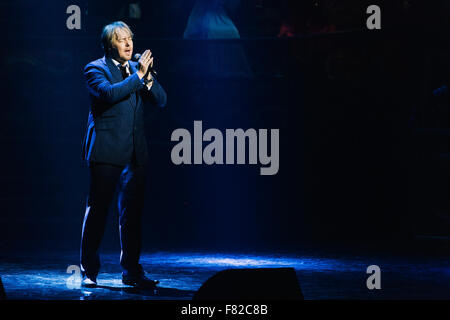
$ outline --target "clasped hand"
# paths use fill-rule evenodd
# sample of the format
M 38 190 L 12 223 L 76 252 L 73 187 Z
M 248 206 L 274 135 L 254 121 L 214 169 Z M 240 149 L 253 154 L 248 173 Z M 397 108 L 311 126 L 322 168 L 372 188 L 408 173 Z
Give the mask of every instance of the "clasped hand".
M 148 48 L 141 56 L 138 62 L 138 66 L 139 70 L 137 72 L 138 75 L 141 80 L 145 75 L 145 80 L 148 82 L 152 82 L 153 80 L 151 73 L 148 69 L 153 67 L 153 59 L 151 51 Z

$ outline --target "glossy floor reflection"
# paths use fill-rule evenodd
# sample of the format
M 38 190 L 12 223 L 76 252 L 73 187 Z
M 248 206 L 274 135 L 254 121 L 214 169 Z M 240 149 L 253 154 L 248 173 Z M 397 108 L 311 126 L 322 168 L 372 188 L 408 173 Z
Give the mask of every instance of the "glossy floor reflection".
M 289 267 L 295 268 L 305 299 L 450 299 L 450 260 L 444 257 L 416 257 L 384 255 L 294 254 L 277 255 L 273 254 L 260 255 L 195 253 L 175 253 L 162 252 L 142 255 L 141 263 L 151 278 L 160 280 L 159 288 L 154 291 L 140 291 L 121 283 L 119 260 L 119 254 L 102 254 L 102 267 L 98 279 L 98 287 L 90 289 L 81 288 L 78 280 L 69 267 L 78 263 L 78 253 L 46 254 L 19 254 L 0 257 L 0 274 L 6 293 L 7 299 L 102 299 L 162 299 L 166 300 L 183 299 L 191 299 L 196 290 L 210 277 L 219 271 L 230 268 Z M 381 290 L 368 290 L 366 286 L 367 275 L 366 270 L 368 266 L 375 264 L 381 268 Z

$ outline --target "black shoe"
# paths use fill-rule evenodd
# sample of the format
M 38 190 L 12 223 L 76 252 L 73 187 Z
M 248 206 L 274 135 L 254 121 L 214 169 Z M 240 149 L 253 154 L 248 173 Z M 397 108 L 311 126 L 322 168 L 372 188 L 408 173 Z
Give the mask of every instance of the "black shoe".
M 159 282 L 158 280 L 152 280 L 145 276 L 144 272 L 137 274 L 122 274 L 122 283 L 126 285 L 128 285 L 139 288 L 146 289 L 154 289 Z
M 82 283 L 82 287 L 91 288 L 96 287 L 97 285 L 96 279 L 92 279 L 86 276 L 83 276 Z

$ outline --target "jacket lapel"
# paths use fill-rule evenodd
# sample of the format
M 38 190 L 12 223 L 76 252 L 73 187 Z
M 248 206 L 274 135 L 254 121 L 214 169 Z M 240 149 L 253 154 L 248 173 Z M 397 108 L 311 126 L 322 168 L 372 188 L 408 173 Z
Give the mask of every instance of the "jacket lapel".
M 111 58 L 104 57 L 105 62 L 109 69 L 111 73 L 114 84 L 115 83 L 122 81 L 122 75 L 119 69 L 114 63 Z
M 129 66 L 131 75 L 137 72 L 137 69 L 136 68 L 130 60 L 129 62 Z M 136 93 L 137 105 L 139 105 L 140 96 L 137 91 Z

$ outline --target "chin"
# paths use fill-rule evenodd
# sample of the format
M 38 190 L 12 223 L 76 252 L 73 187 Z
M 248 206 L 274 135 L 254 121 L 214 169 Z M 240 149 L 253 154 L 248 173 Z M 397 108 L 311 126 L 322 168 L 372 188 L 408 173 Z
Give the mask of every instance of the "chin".
M 125 61 L 131 60 L 132 56 L 132 54 L 124 54 L 122 57 L 122 59 L 127 60 Z

